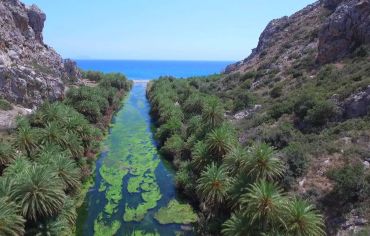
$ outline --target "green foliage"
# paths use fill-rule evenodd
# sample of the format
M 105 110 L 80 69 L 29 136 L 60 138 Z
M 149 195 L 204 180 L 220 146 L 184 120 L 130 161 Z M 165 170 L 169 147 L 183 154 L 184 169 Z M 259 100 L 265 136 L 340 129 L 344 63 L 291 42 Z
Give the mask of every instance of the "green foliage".
M 118 107 L 123 94 L 132 86 L 123 76 L 113 74 L 109 75 L 100 74 L 99 85 L 95 88 L 82 87 L 71 89 L 64 102 L 44 103 L 30 117 L 18 119 L 17 126 L 10 143 L 2 142 L 0 146 L 0 165 L 3 175 L 0 179 L 0 202 L 2 209 L 0 215 L 0 235 L 23 235 L 24 233 L 32 235 L 71 235 L 77 217 L 76 210 L 77 204 L 74 198 L 81 198 L 79 191 L 83 177 L 90 174 L 91 166 L 93 159 L 87 161 L 85 157 L 98 150 L 98 143 L 102 137 L 102 132 L 86 119 L 103 122 L 100 118 L 107 114 L 109 108 L 110 112 Z M 86 111 L 79 105 L 85 102 L 92 102 L 97 108 L 94 113 Z M 10 219 L 14 222 L 7 223 L 4 228 L 2 223 Z M 1 213 L 6 213 L 8 218 L 2 216 Z M 3 199 L 7 201 L 6 205 L 2 203 Z M 74 108 L 80 108 L 80 112 Z M 85 189 L 82 194 L 86 193 Z
M 11 198 L 20 205 L 22 214 L 26 219 L 34 221 L 57 215 L 63 207 L 65 196 L 62 183 L 55 173 L 51 171 L 45 166 L 37 165 L 37 164 L 30 167 L 19 176 L 19 180 L 15 184 L 11 194 Z
M 280 85 L 278 85 L 274 87 L 270 92 L 270 96 L 273 98 L 277 98 L 281 96 L 283 92 L 283 87 Z
M 350 164 L 343 167 L 339 169 L 334 169 L 328 172 L 329 178 L 335 181 L 335 186 L 334 190 L 338 197 L 340 195 L 340 199 L 348 201 L 355 201 L 360 198 L 361 199 L 365 198 L 370 192 L 370 179 L 366 175 L 364 167 L 362 163 L 356 163 L 354 164 Z
M 196 222 L 198 217 L 197 216 L 193 211 L 192 207 L 190 205 L 186 204 L 181 204 L 177 201 L 175 200 L 171 200 L 166 207 L 164 207 L 160 209 L 155 213 L 154 218 L 161 224 L 188 224 Z
M 265 73 L 261 71 L 258 73 L 249 73 L 241 77 L 235 73 L 220 81 L 213 78 L 178 80 L 171 78 L 162 78 L 149 84 L 148 97 L 152 105 L 152 115 L 157 121 L 156 138 L 159 139 L 162 150 L 172 157 L 179 157 L 172 162 L 177 166 L 176 181 L 177 187 L 190 198 L 200 202 L 201 213 L 197 226 L 201 234 L 217 235 L 222 230 L 222 235 L 296 235 L 321 235 L 323 223 L 321 216 L 306 202 L 290 205 L 290 199 L 283 194 L 281 188 L 272 182 L 282 178 L 286 167 L 274 148 L 265 143 L 257 143 L 250 147 L 245 148 L 239 145 L 236 132 L 233 126 L 225 121 L 225 109 L 231 104 L 231 110 L 235 111 L 246 108 L 255 101 L 254 97 L 243 88 L 230 90 L 226 92 L 218 92 L 220 83 L 233 83 L 238 80 L 245 81 L 250 86 L 252 79 Z M 263 131 L 259 138 L 280 148 L 285 147 L 286 160 L 289 166 L 288 175 L 300 176 L 304 171 L 306 162 L 306 154 L 291 142 L 301 134 L 292 124 L 284 121 L 283 125 Z M 284 99 L 282 92 L 275 100 L 279 105 L 268 107 L 268 111 L 260 122 L 270 121 L 271 117 L 277 119 L 286 113 L 292 114 L 298 106 L 296 99 Z M 318 107 L 315 103 L 306 110 L 302 120 L 308 117 L 314 121 L 317 117 L 313 109 Z M 298 222 L 298 216 L 305 220 L 306 228 Z M 297 205 L 304 206 L 296 211 L 292 208 Z
M 13 107 L 8 101 L 4 99 L 0 99 L 0 110 L 8 111 L 13 109 Z
M 249 151 L 248 154 L 250 158 L 245 167 L 248 175 L 252 178 L 256 180 L 262 179 L 271 180 L 275 179 L 282 176 L 284 169 L 283 163 L 277 157 L 274 149 L 268 145 L 264 143 L 254 145 Z
M 287 206 L 287 210 L 285 222 L 286 222 L 287 232 L 289 235 L 306 236 L 315 235 L 320 236 L 326 235 L 324 228 L 325 226 L 323 222 L 323 217 L 315 210 L 313 206 L 302 200 L 295 198 L 291 200 Z
M 202 172 L 201 176 L 197 182 L 197 190 L 202 200 L 206 202 L 206 203 L 215 207 L 219 204 L 227 200 L 227 191 L 229 190 L 231 183 L 231 179 L 228 177 L 227 172 L 222 166 L 218 166 L 213 163 Z
M 6 198 L 2 197 L 1 199 L 0 197 L 0 235 L 9 236 L 15 236 L 22 235 L 26 232 L 25 231 L 24 225 L 25 221 L 22 216 L 19 215 L 19 209 L 17 205 L 13 202 L 10 201 Z

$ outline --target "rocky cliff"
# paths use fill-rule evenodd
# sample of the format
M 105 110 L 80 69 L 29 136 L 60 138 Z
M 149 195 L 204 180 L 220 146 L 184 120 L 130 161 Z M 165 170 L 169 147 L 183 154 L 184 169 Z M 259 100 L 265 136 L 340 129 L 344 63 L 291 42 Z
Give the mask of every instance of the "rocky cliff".
M 65 82 L 79 78 L 79 73 L 74 62 L 69 60 L 63 60 L 61 56 L 43 42 L 43 37 L 42 33 L 46 16 L 36 5 L 27 6 L 17 0 L 0 0 L 0 97 L 12 102 L 26 107 L 31 108 L 40 104 L 46 100 L 54 100 L 62 98 L 64 93 Z
M 246 59 L 231 65 L 226 68 L 226 73 L 241 72 L 262 67 L 270 69 L 290 69 L 298 57 L 305 56 L 307 60 L 314 60 L 319 65 L 330 63 L 343 58 L 347 56 L 354 51 L 361 45 L 370 43 L 370 0 L 321 0 L 288 17 L 272 20 L 267 26 L 260 37 L 258 45 Z

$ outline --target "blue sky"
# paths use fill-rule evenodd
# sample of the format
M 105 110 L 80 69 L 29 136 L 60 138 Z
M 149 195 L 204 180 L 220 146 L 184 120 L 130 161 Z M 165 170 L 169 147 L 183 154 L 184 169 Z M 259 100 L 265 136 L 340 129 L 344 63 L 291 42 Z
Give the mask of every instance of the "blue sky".
M 314 0 L 177 0 L 110 0 L 106 1 L 98 0 L 22 0 L 27 4 L 36 3 L 47 15 L 47 19 L 44 34 L 45 42 L 56 49 L 64 58 L 85 59 L 136 59 L 185 60 L 240 60 L 246 57 L 257 44 L 259 35 L 270 20 L 293 13 L 307 5 L 314 2 Z

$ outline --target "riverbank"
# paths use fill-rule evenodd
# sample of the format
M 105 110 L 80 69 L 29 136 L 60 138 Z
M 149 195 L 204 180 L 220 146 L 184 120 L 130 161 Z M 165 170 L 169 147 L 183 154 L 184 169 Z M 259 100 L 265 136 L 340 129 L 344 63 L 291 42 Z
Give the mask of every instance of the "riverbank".
M 16 128 L 10 132 L 10 137 L 7 142 L 0 143 L 0 168 L 1 172 L 0 185 L 4 187 L 0 194 L 1 210 L 10 213 L 5 217 L 11 217 L 13 221 L 7 221 L 6 230 L 10 229 L 18 235 L 29 234 L 40 234 L 70 236 L 75 225 L 77 215 L 76 208 L 80 203 L 82 196 L 86 190 L 83 186 L 89 179 L 94 163 L 94 154 L 98 152 L 103 135 L 115 110 L 120 106 L 121 100 L 131 87 L 131 83 L 122 75 L 117 74 L 113 75 L 102 75 L 95 87 L 79 86 L 69 89 L 63 101 L 55 102 L 46 102 L 31 114 L 21 118 L 17 121 Z

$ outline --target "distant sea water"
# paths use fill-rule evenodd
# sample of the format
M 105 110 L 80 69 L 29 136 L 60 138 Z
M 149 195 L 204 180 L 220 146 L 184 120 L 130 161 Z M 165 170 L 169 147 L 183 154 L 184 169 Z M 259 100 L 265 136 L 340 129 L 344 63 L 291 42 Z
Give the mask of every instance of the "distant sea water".
M 79 67 L 85 70 L 95 70 L 105 72 L 119 72 L 125 74 L 129 79 L 138 80 L 148 80 L 155 79 L 161 76 L 172 76 L 180 78 L 183 78 L 195 76 L 204 76 L 223 72 L 227 65 L 232 64 L 234 61 L 161 61 L 139 60 L 76 60 Z

